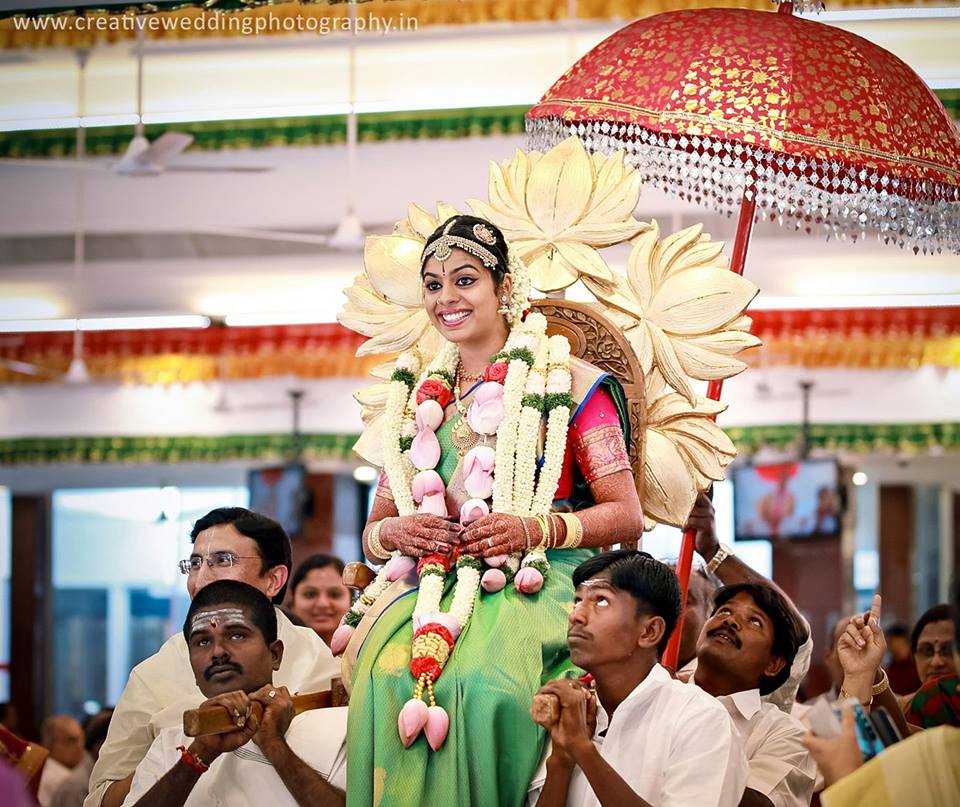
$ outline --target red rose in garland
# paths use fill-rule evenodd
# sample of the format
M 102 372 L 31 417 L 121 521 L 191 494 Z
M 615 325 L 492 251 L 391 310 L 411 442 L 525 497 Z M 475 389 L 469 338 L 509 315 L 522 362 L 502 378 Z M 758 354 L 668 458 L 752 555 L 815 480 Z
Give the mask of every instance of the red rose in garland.
M 506 378 L 508 370 L 508 364 L 504 362 L 497 362 L 487 366 L 485 370 L 484 377 L 485 381 L 503 384 Z
M 447 385 L 443 382 L 435 379 L 426 379 L 420 386 L 417 392 L 417 401 L 418 405 L 429 399 L 437 400 L 441 407 L 445 408 L 451 400 L 451 392 Z

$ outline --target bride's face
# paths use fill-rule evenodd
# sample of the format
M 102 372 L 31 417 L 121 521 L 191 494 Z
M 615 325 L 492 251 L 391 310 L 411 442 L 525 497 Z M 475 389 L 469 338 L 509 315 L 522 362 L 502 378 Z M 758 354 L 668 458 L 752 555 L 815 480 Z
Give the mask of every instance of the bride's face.
M 508 275 L 498 289 L 494 282 L 493 275 L 479 259 L 462 250 L 452 249 L 449 257 L 441 263 L 432 255 L 425 264 L 422 278 L 425 307 L 430 320 L 447 340 L 458 343 L 484 340 L 505 327 L 504 317 L 498 312 L 500 295 L 509 298 L 512 281 Z

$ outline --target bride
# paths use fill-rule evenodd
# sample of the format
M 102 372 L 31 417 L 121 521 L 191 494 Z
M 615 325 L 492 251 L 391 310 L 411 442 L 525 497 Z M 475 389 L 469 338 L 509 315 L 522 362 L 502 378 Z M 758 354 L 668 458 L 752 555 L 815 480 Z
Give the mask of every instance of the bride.
M 531 698 L 548 679 L 578 673 L 569 660 L 566 637 L 572 570 L 596 548 L 638 538 L 644 522 L 625 443 L 626 400 L 616 379 L 571 355 L 564 336 L 546 336 L 544 316 L 527 310 L 530 281 L 498 228 L 482 218 L 459 214 L 445 221 L 427 240 L 420 260 L 423 304 L 430 321 L 445 341 L 436 357 L 425 364 L 416 349 L 401 354 L 391 377 L 383 433 L 384 469 L 363 538 L 367 558 L 385 567 L 346 617 L 334 650 L 358 646 L 350 703 L 348 804 L 353 805 L 521 805 L 541 752 L 544 734 L 528 715 Z M 390 582 L 406 574 L 411 585 L 386 590 Z

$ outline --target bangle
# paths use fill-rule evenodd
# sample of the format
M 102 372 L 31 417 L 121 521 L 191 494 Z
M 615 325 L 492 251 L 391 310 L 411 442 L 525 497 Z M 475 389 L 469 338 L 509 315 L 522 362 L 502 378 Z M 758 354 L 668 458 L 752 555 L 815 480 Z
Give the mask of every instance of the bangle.
M 880 682 L 873 685 L 872 690 L 872 697 L 877 697 L 889 688 L 889 681 L 887 673 L 883 668 L 880 669 L 882 674 Z
M 202 773 L 206 772 L 210 766 L 203 762 L 201 758 L 194 754 L 186 747 L 182 745 L 175 750 L 181 751 L 181 755 L 180 759 L 183 764 L 195 771 Z
M 874 699 L 872 695 L 866 702 L 864 702 L 841 687 L 838 693 L 838 702 L 841 703 L 849 699 L 857 700 L 863 707 L 870 707 Z
M 708 574 L 715 574 L 718 567 L 729 557 L 734 555 L 732 548 L 725 544 L 720 543 L 717 551 L 711 560 L 707 564 L 705 569 Z
M 578 517 L 572 513 L 557 513 L 556 515 L 562 520 L 566 528 L 566 535 L 564 541 L 559 548 L 570 549 L 578 547 L 581 543 L 583 538 L 583 527 L 582 523 Z
M 368 536 L 368 548 L 371 554 L 375 557 L 382 560 L 387 560 L 391 557 L 391 553 L 384 548 L 380 540 L 379 535 L 384 523 L 388 519 L 384 518 L 374 524 Z
M 519 517 L 522 525 L 525 536 L 526 542 L 526 550 L 529 550 L 531 547 L 531 538 L 527 523 L 525 518 Z
M 548 536 L 548 529 L 545 516 L 542 513 L 535 516 L 541 531 L 541 539 L 536 548 L 546 548 Z

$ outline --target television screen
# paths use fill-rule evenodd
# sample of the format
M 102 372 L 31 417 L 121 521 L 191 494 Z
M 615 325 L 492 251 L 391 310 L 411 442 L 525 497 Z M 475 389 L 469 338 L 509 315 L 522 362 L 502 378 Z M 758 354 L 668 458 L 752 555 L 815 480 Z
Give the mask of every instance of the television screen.
M 306 469 L 303 465 L 291 464 L 282 467 L 254 469 L 249 472 L 248 481 L 250 496 L 250 509 L 268 516 L 280 523 L 290 538 L 297 538 L 302 534 L 305 507 L 307 498 Z
M 814 460 L 765 465 L 746 465 L 735 469 L 733 474 L 734 492 L 735 540 L 789 538 L 812 536 L 834 536 L 839 534 L 841 509 L 838 467 L 834 460 Z

